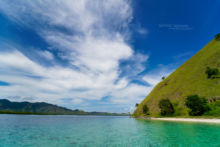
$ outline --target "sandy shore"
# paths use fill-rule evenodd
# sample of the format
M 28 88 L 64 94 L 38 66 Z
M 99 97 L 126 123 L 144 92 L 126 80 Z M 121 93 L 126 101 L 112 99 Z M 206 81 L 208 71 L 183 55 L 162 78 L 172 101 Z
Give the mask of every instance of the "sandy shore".
M 175 121 L 190 122 L 194 122 L 209 123 L 219 123 L 220 125 L 220 119 L 210 119 L 196 118 L 150 118 L 148 119 L 156 120 L 171 121 Z

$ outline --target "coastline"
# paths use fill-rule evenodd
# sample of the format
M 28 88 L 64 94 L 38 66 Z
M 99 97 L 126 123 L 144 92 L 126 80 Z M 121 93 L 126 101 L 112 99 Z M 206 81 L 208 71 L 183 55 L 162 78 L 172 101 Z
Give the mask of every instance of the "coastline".
M 90 114 L 93 112 L 87 112 L 83 114 L 73 113 L 74 114 L 66 113 L 67 114 L 63 113 L 45 113 L 29 112 L 22 112 L 6 111 L 1 111 L 0 109 L 0 116 L 1 114 L 16 115 L 73 115 L 88 116 L 131 116 L 129 115 L 123 114 L 117 113 L 119 114 L 115 113 L 104 113 L 102 114 L 103 113 Z
M 202 123 L 211 123 L 220 124 L 220 119 L 216 118 L 169 118 L 171 117 L 163 118 L 147 117 L 138 117 L 136 118 L 151 120 L 156 120 L 165 121 L 180 122 L 194 122 L 199 123 L 197 122 Z

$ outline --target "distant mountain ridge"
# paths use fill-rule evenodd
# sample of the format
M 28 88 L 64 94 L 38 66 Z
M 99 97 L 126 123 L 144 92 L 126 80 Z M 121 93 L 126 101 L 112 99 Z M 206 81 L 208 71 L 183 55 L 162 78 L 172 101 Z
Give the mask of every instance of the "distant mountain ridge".
M 129 115 L 125 113 L 118 114 L 120 113 L 116 113 L 98 112 L 86 112 L 78 109 L 74 110 L 69 109 L 55 105 L 43 102 L 38 102 L 34 103 L 28 102 L 12 102 L 6 99 L 0 99 L 0 113 L 15 114 L 44 114 L 63 115 L 117 115 Z

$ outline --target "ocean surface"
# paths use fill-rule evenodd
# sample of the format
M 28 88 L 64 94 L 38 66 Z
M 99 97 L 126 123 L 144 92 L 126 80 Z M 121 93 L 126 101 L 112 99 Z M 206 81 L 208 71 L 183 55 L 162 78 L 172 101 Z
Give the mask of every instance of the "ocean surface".
M 154 121 L 135 119 L 123 116 L 119 117 L 115 116 L 64 116 L 56 115 L 52 116 L 46 115 L 4 115 L 0 115 L 0 147 L 79 147 L 149 147 L 215 147 L 220 147 L 220 124 L 212 124 L 173 122 L 160 121 L 154 120 Z

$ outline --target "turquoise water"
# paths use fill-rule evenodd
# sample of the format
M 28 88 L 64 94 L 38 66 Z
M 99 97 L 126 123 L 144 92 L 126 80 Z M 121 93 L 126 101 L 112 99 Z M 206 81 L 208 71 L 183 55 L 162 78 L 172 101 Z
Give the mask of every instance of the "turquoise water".
M 168 146 L 173 147 L 191 147 L 206 147 L 211 146 L 216 147 L 220 147 L 220 125 L 214 124 L 188 123 L 157 121 L 152 121 L 140 120 L 127 117 L 87 116 L 52 116 L 30 115 L 0 115 L 0 147 L 78 147 L 118 147 L 157 147 L 161 146 L 164 147 Z

